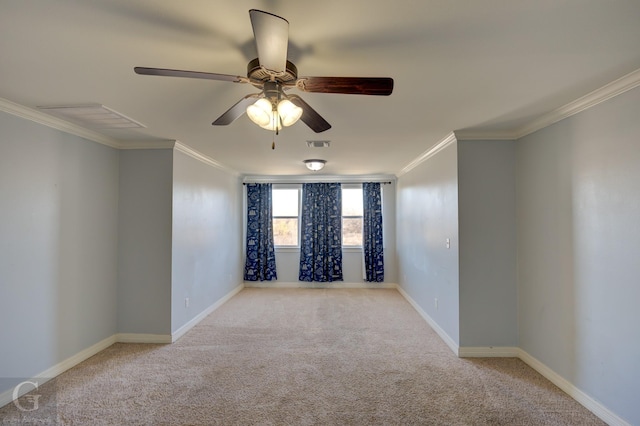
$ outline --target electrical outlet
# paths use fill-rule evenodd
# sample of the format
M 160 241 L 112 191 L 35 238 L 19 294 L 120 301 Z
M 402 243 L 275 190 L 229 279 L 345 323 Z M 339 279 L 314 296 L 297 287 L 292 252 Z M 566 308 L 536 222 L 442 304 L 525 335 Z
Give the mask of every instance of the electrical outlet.
M 437 298 L 434 299 L 435 309 L 438 310 L 439 304 L 439 302 Z
M 449 249 L 450 249 L 450 240 L 448 237 L 446 240 L 446 248 Z
M 190 301 L 189 298 L 185 298 L 185 308 L 188 308 L 189 306 Z

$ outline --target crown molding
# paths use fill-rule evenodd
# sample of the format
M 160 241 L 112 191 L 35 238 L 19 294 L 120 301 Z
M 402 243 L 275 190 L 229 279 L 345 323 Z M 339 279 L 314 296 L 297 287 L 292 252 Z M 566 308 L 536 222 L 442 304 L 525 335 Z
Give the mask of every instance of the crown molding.
M 640 68 L 581 97 L 574 101 L 543 115 L 529 123 L 521 127 L 515 131 L 516 140 L 557 122 L 590 108 L 628 91 L 640 86 Z
M 175 149 L 209 165 L 213 166 L 232 174 L 238 176 L 238 172 L 227 167 L 207 156 L 175 140 L 138 140 L 134 141 L 118 140 L 55 117 L 33 109 L 15 103 L 0 97 L 0 111 L 8 113 L 76 136 L 117 149 L 124 150 L 147 149 Z
M 509 130 L 497 131 L 483 131 L 461 130 L 454 131 L 455 136 L 458 141 L 469 140 L 515 140 L 517 137 L 517 133 Z
M 453 132 L 451 132 L 443 139 L 422 154 L 411 162 L 401 170 L 397 174 L 397 178 L 407 173 L 428 159 L 432 157 L 445 148 L 451 144 L 457 141 L 456 134 Z
M 172 140 L 137 140 L 135 141 L 121 141 L 117 148 L 122 150 L 157 149 L 173 149 L 178 141 Z
M 496 131 L 488 130 L 454 130 L 457 140 L 516 140 L 585 110 L 595 106 L 612 98 L 640 86 L 640 68 L 583 96 L 563 106 L 544 114 L 537 118 L 518 128 L 510 130 L 500 130 Z
M 174 147 L 175 141 L 162 140 L 134 141 L 125 141 L 116 139 L 42 112 L 10 101 L 0 97 L 0 111 L 8 113 L 54 129 L 62 131 L 82 138 L 91 141 L 117 149 L 170 149 Z
M 178 141 L 175 141 L 174 149 L 191 157 L 206 164 L 226 172 L 235 176 L 241 176 L 238 172 L 224 165 L 194 149 Z
M 394 175 L 388 175 L 383 175 L 302 175 L 280 176 L 243 176 L 243 183 L 270 183 L 274 184 L 301 183 L 321 183 L 325 182 L 334 183 L 332 182 L 349 183 L 378 182 L 395 182 L 396 178 Z
M 121 143 L 120 141 L 63 120 L 30 108 L 23 106 L 2 98 L 0 98 L 0 110 L 19 117 L 77 136 L 114 148 L 119 148 Z

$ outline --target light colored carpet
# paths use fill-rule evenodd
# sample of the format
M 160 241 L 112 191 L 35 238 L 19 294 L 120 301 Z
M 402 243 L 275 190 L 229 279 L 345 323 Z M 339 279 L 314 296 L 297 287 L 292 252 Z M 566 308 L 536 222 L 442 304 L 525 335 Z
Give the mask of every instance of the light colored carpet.
M 39 421 L 73 425 L 366 425 L 374 424 L 467 425 L 602 425 L 599 419 L 518 359 L 458 359 L 396 290 L 374 289 L 245 289 L 195 327 L 173 345 L 116 344 L 42 386 L 38 391 L 44 404 L 37 412 L 20 412 L 12 403 L 0 409 L 2 424 Z

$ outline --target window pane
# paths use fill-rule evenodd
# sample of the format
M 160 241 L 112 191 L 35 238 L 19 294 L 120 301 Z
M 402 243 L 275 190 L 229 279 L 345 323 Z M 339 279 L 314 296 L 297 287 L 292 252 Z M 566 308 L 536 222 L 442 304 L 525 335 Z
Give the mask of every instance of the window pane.
M 346 189 L 342 188 L 342 216 L 363 216 L 363 194 L 361 188 L 350 188 Z
M 274 218 L 273 223 L 274 245 L 279 246 L 297 246 L 298 242 L 298 218 Z
M 342 224 L 342 228 L 343 246 L 362 246 L 362 228 L 363 222 L 362 218 L 343 218 Z
M 298 216 L 298 193 L 299 193 L 298 189 L 272 189 L 272 202 L 273 216 Z

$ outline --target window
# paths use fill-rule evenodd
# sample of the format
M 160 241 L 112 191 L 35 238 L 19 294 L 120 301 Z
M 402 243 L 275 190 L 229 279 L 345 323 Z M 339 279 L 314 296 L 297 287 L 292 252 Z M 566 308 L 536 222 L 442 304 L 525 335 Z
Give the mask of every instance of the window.
M 274 246 L 279 247 L 299 247 L 300 201 L 300 187 L 273 187 L 272 192 L 272 206 Z M 342 191 L 342 245 L 346 247 L 362 247 L 363 235 L 363 192 L 361 186 L 356 184 L 343 184 Z
M 299 244 L 299 188 L 272 188 L 272 204 L 273 226 L 274 245 L 282 247 L 297 247 Z
M 363 193 L 361 187 L 342 187 L 342 246 L 352 246 L 361 247 L 363 239 Z

